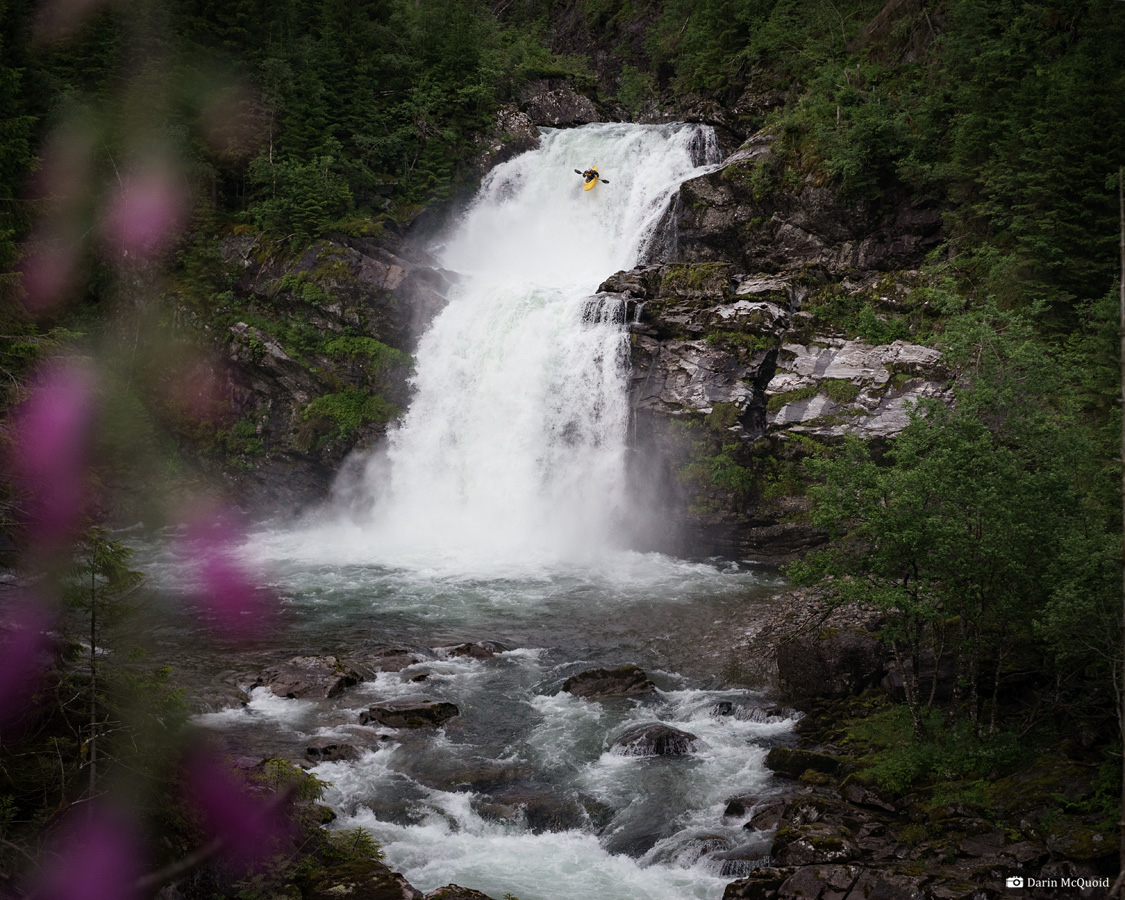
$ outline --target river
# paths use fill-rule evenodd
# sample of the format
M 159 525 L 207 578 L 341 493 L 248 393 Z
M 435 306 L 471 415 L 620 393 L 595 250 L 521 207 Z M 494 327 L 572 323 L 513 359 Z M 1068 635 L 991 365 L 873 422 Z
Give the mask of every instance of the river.
M 425 892 L 453 881 L 500 898 L 508 892 L 524 900 L 677 900 L 721 897 L 724 885 L 768 854 L 768 840 L 722 815 L 728 797 L 776 791 L 761 762 L 769 745 L 790 739 L 792 721 L 752 712 L 765 701 L 747 681 L 734 646 L 769 610 L 782 580 L 748 561 L 690 561 L 634 550 L 640 504 L 626 491 L 628 336 L 621 311 L 590 301 L 601 279 L 652 254 L 659 226 L 680 182 L 719 160 L 713 135 L 703 126 L 602 124 L 543 133 L 542 147 L 494 168 L 473 204 L 434 253 L 459 278 L 447 304 L 416 348 L 412 404 L 384 447 L 364 461 L 363 476 L 337 488 L 336 502 L 305 522 L 265 525 L 250 536 L 244 555 L 265 570 L 283 609 L 276 642 L 261 660 L 306 652 L 358 657 L 383 642 L 438 648 L 466 641 L 498 641 L 507 649 L 485 660 L 437 654 L 399 672 L 385 672 L 326 703 L 277 698 L 259 687 L 248 702 L 198 717 L 234 744 L 296 757 L 312 736 L 333 736 L 367 748 L 358 760 L 318 765 L 340 827 L 368 827 L 384 847 L 388 863 Z M 628 664 L 643 666 L 660 690 L 649 700 L 584 700 L 559 691 L 565 678 L 588 667 Z M 453 701 L 461 714 L 436 732 L 359 726 L 359 713 L 373 702 L 406 697 Z M 690 756 L 640 758 L 612 752 L 612 740 L 628 726 L 657 721 L 691 732 L 699 741 Z M 176 661 L 197 682 L 238 680 L 250 663 L 198 648 Z M 609 180 L 586 193 L 573 169 L 596 165 Z M 171 583 L 178 577 L 175 561 L 158 563 Z

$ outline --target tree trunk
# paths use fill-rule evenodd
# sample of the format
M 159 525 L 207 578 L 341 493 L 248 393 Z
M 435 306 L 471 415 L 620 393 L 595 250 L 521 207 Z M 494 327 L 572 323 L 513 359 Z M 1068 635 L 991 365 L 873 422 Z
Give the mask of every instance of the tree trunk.
M 1120 259 L 1121 267 L 1119 284 L 1120 302 L 1120 330 L 1121 352 L 1120 359 L 1122 386 L 1122 395 L 1123 437 L 1122 453 L 1125 457 L 1125 166 L 1119 168 Z M 1121 874 L 1118 879 L 1119 884 L 1125 876 L 1125 751 L 1122 755 L 1123 777 L 1121 818 L 1120 827 L 1121 833 L 1120 868 Z M 1125 698 L 1119 708 L 1119 726 L 1125 748 Z M 1122 501 L 1123 523 L 1125 525 L 1125 464 L 1122 466 Z M 1123 579 L 1122 639 L 1125 640 L 1125 577 Z M 1119 676 L 1125 681 L 1125 661 L 1119 668 Z M 1123 544 L 1123 564 L 1125 564 L 1125 544 Z M 1125 899 L 1125 887 L 1120 895 Z M 1125 689 L 1118 694 L 1125 697 Z
M 96 577 L 94 566 L 91 565 L 90 626 L 90 654 L 89 658 L 90 676 L 90 716 L 89 725 L 90 731 L 88 760 L 89 770 L 89 799 L 92 800 L 95 794 L 97 782 L 97 693 L 96 636 L 97 631 L 96 606 Z M 90 802 L 89 810 L 92 817 L 94 809 L 94 804 Z

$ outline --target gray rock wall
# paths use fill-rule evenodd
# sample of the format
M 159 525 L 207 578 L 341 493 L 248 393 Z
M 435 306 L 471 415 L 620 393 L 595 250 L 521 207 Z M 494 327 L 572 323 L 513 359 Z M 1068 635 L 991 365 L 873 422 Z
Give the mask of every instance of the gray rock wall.
M 909 407 L 922 399 L 950 400 L 949 377 L 937 349 L 901 336 L 927 332 L 926 278 L 916 267 L 940 238 L 940 215 L 925 202 L 905 197 L 897 207 L 880 212 L 843 202 L 828 184 L 779 182 L 768 130 L 751 137 L 716 170 L 683 184 L 675 209 L 674 262 L 616 273 L 599 287 L 599 302 L 622 305 L 631 325 L 632 489 L 649 527 L 640 529 L 652 545 L 679 552 L 744 556 L 782 562 L 817 544 L 821 538 L 807 523 L 806 480 L 800 460 L 828 450 L 850 435 L 882 446 L 907 426 Z M 867 336 L 856 332 L 856 321 L 866 322 Z

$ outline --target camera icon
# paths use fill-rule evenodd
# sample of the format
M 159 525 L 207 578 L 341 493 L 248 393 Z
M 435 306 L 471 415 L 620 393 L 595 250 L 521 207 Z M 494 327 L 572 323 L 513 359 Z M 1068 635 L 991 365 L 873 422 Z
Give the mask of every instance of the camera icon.
M 1005 886 L 1008 888 L 1024 888 L 1024 878 L 1021 876 L 1012 876 L 1005 879 Z

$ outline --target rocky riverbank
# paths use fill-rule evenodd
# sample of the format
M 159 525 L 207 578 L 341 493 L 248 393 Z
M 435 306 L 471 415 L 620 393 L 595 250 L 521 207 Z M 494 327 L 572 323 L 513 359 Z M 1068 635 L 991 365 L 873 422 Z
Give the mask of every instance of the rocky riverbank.
M 1116 870 L 1118 841 L 1097 755 L 1079 739 L 1038 745 L 1034 739 L 1005 759 L 995 743 L 993 759 L 971 771 L 968 762 L 935 750 L 927 760 L 893 705 L 896 679 L 887 651 L 871 631 L 880 621 L 875 609 L 835 610 L 812 592 L 792 593 L 783 611 L 749 638 L 743 652 L 764 661 L 759 671 L 772 677 L 805 713 L 797 726 L 798 747 L 772 749 L 765 763 L 791 786 L 780 799 L 733 798 L 728 811 L 745 817 L 747 829 L 773 831 L 767 863 L 729 886 L 724 900 L 858 900 L 872 897 L 917 900 L 989 900 L 1009 895 L 1009 879 L 1024 879 L 1023 897 L 1045 898 L 1102 896 Z

